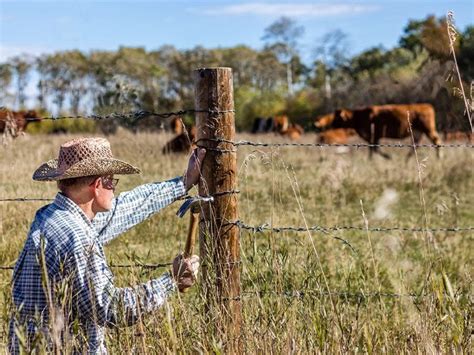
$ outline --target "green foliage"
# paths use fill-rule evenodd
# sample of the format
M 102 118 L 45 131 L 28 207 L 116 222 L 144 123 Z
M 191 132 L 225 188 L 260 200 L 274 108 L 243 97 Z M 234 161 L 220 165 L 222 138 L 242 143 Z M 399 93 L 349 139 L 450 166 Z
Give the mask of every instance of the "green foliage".
M 256 117 L 267 117 L 276 115 L 282 113 L 285 108 L 285 99 L 284 92 L 258 91 L 250 87 L 241 87 L 236 89 L 234 94 L 235 106 L 239 108 L 236 112 L 236 128 L 242 130 L 249 130 L 252 126 L 253 122 Z
M 315 91 L 305 90 L 301 90 L 294 95 L 288 98 L 286 102 L 286 107 L 285 112 L 290 118 L 292 123 L 296 123 L 302 125 L 305 130 L 312 130 L 316 111 L 318 107 L 322 106 L 322 97 Z
M 26 127 L 26 132 L 32 134 L 45 134 L 68 133 L 96 133 L 96 122 L 91 120 L 85 119 L 62 119 L 60 120 L 44 120 L 40 122 L 32 122 Z
M 400 46 L 418 54 L 423 49 L 428 51 L 433 58 L 439 59 L 445 61 L 450 59 L 450 52 L 446 18 L 437 18 L 432 15 L 423 20 L 411 20 L 405 28 L 404 30 L 404 34 L 399 41 Z M 457 41 L 455 44 L 455 51 L 457 48 Z
M 462 74 L 465 75 L 465 80 L 468 82 L 474 79 L 474 26 L 468 26 L 461 36 L 459 43 L 459 54 L 458 61 L 460 68 Z

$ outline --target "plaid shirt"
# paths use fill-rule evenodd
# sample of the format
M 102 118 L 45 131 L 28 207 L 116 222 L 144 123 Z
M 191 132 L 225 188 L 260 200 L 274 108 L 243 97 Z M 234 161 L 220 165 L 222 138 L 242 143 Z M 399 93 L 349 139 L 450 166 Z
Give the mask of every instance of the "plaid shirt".
M 79 207 L 63 194 L 58 193 L 53 203 L 38 210 L 29 232 L 26 242 L 15 266 L 13 277 L 13 300 L 16 307 L 16 315 L 12 317 L 10 324 L 9 345 L 10 352 L 19 354 L 19 340 L 14 330 L 20 325 L 27 328 L 28 339 L 33 339 L 34 335 L 47 329 L 51 309 L 63 310 L 63 321 L 70 325 L 74 319 L 78 319 L 87 336 L 88 352 L 92 354 L 102 354 L 107 352 L 104 341 L 104 326 L 130 325 L 137 321 L 140 314 L 150 312 L 160 307 L 165 301 L 168 294 L 176 288 L 169 273 L 132 288 L 118 288 L 114 286 L 114 279 L 105 259 L 103 246 L 123 232 L 144 220 L 186 193 L 182 178 L 176 178 L 165 182 L 145 184 L 127 192 L 122 193 L 113 200 L 113 205 L 110 211 L 98 213 L 91 222 Z M 61 286 L 66 285 L 70 295 L 70 313 L 61 302 Z M 52 337 L 46 333 L 50 343 Z

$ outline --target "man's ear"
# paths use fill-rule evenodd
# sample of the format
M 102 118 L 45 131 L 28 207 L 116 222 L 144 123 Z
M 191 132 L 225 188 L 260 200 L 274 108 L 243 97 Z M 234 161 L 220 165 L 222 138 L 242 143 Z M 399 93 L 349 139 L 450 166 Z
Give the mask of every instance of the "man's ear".
M 89 189 L 94 190 L 92 191 L 96 191 L 99 187 L 101 183 L 101 178 L 99 177 L 95 179 L 94 180 L 93 182 L 89 184 Z

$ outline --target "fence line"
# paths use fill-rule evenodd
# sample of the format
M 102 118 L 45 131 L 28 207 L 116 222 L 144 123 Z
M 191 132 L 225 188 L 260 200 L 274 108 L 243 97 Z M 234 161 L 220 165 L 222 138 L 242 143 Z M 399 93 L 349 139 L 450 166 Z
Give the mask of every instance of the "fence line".
M 0 199 L 0 202 L 26 202 L 43 201 L 47 201 L 51 202 L 55 200 L 51 198 L 3 198 L 5 199 Z M 241 192 L 238 190 L 229 190 L 231 191 L 226 191 L 218 192 L 212 195 L 204 196 L 198 196 L 199 198 L 204 200 L 209 198 L 212 197 L 217 197 L 226 195 L 231 194 L 237 194 Z M 178 198 L 178 200 L 181 200 L 190 199 L 194 197 L 188 195 Z
M 474 148 L 474 144 L 442 144 L 438 145 L 434 144 L 417 144 L 395 143 L 380 144 L 364 143 L 287 143 L 270 143 L 249 141 L 243 140 L 237 141 L 233 141 L 222 139 L 200 139 L 196 141 L 197 146 L 200 141 L 209 141 L 219 143 L 224 143 L 229 144 L 235 147 L 243 146 L 266 147 L 312 147 L 321 148 L 344 147 L 367 148 L 379 147 L 392 148 L 445 148 Z M 213 148 L 217 151 L 228 152 L 233 152 L 236 150 Z
M 308 290 L 297 290 L 280 292 L 265 290 L 266 291 L 258 290 L 254 291 L 243 291 L 240 295 L 250 297 L 261 297 L 267 295 L 273 295 L 288 298 L 302 298 L 314 296 L 337 296 L 341 298 L 355 298 L 359 300 L 370 298 L 378 298 L 382 297 L 387 298 L 412 298 L 416 299 L 421 298 L 436 297 L 436 294 L 423 293 L 423 294 L 412 293 L 402 294 L 404 293 L 378 292 L 371 291 L 367 292 L 362 291 L 358 292 L 343 291 L 343 290 L 336 291 Z M 471 297 L 474 295 L 468 294 L 458 294 L 454 297 L 463 296 Z M 447 297 L 452 297 L 447 293 L 441 293 Z
M 305 147 L 328 148 L 346 147 L 363 148 L 383 147 L 388 148 L 470 148 L 474 148 L 473 144 L 416 144 L 391 143 L 385 144 L 361 143 L 271 143 L 248 141 L 247 140 L 233 141 L 219 138 L 213 139 L 207 138 L 203 138 L 196 141 L 196 145 L 202 141 L 211 141 L 219 143 L 227 143 L 236 147 L 241 146 L 270 147 Z M 110 114 L 102 115 L 87 115 L 65 116 L 55 116 L 35 118 L 26 118 L 27 121 L 49 120 L 78 119 L 98 120 L 115 119 L 131 119 L 137 121 L 144 118 L 151 117 L 163 118 L 165 119 L 176 116 L 182 116 L 186 114 L 199 113 L 208 113 L 212 115 L 218 115 L 224 113 L 236 112 L 233 110 L 207 110 L 185 109 L 172 112 L 167 112 L 161 113 L 143 110 L 133 111 L 126 113 L 119 113 L 115 112 Z M 207 150 L 223 152 L 235 152 L 235 150 L 211 148 L 207 147 Z M 0 110 L 6 110 L 6 107 L 0 107 Z
M 267 223 L 253 226 L 245 224 L 245 223 L 239 220 L 238 221 L 228 222 L 225 225 L 235 225 L 242 229 L 250 230 L 254 233 L 260 233 L 266 231 L 270 231 L 278 233 L 282 232 L 291 231 L 297 232 L 316 231 L 323 232 L 345 230 L 355 230 L 377 232 L 406 231 L 404 232 L 447 232 L 470 231 L 474 231 L 474 226 L 462 227 L 455 226 L 451 227 L 428 228 L 422 227 L 402 227 L 398 226 L 392 227 L 368 227 L 368 228 L 361 226 L 321 226 L 301 227 L 287 226 L 275 227 L 271 226 Z
M 129 119 L 138 120 L 149 117 L 168 118 L 175 116 L 182 116 L 186 114 L 197 113 L 208 113 L 216 115 L 223 113 L 235 112 L 235 110 L 204 110 L 186 109 L 173 112 L 158 113 L 156 112 L 142 110 L 127 112 L 129 113 L 113 113 L 105 115 L 87 115 L 65 116 L 55 116 L 35 118 L 26 118 L 27 121 L 49 120 L 76 119 L 102 120 L 109 119 Z
M 248 297 L 261 297 L 267 295 L 273 295 L 288 298 L 297 298 L 302 299 L 309 296 L 337 296 L 341 298 L 354 298 L 360 300 L 371 298 L 400 298 L 404 297 L 411 298 L 421 298 L 434 297 L 437 295 L 429 294 L 424 294 L 410 293 L 406 294 L 386 292 L 372 291 L 366 292 L 362 291 L 358 292 L 346 291 L 330 291 L 330 292 L 319 290 L 296 290 L 280 292 L 265 290 L 249 290 L 241 292 L 241 296 Z M 172 263 L 146 264 L 136 263 L 134 264 L 111 264 L 109 268 L 132 268 L 155 269 L 167 267 L 172 265 Z M 0 270 L 13 270 L 15 266 L 0 266 Z M 226 298 L 226 300 L 240 300 L 242 297 L 235 297 L 233 298 Z M 473 297 L 470 294 L 459 294 L 455 296 L 464 296 Z M 442 293 L 448 296 L 448 294 Z
M 172 263 L 163 263 L 149 264 L 136 263 L 132 264 L 110 264 L 109 267 L 112 268 L 136 268 L 151 269 L 155 269 L 167 267 L 172 265 Z M 0 270 L 12 270 L 14 269 L 14 265 L 0 265 Z

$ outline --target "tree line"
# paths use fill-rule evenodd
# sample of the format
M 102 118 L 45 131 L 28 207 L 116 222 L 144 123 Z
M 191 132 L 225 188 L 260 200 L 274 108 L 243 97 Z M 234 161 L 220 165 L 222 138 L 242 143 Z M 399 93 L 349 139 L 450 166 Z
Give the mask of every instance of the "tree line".
M 291 18 L 282 17 L 266 28 L 262 37 L 264 44 L 263 49 L 254 49 L 244 45 L 227 48 L 208 49 L 200 46 L 182 51 L 169 44 L 149 52 L 143 48 L 122 47 L 115 51 L 96 50 L 87 53 L 77 50 L 65 51 L 33 57 L 25 55 L 16 56 L 0 64 L 0 106 L 26 109 L 27 97 L 26 88 L 34 79 L 38 94 L 35 98 L 35 107 L 45 113 L 80 115 L 91 111 L 97 114 L 143 110 L 157 112 L 174 111 L 194 107 L 193 84 L 190 73 L 198 67 L 226 66 L 233 68 L 237 128 L 241 130 L 249 129 L 255 117 L 265 117 L 286 113 L 292 121 L 309 128 L 315 116 L 327 113 L 342 107 L 351 108 L 374 104 L 427 102 L 433 104 L 437 112 L 438 130 L 467 130 L 469 125 L 465 116 L 466 108 L 461 97 L 449 40 L 447 19 L 429 16 L 421 20 L 409 20 L 395 48 L 374 47 L 350 57 L 348 36 L 339 30 L 327 33 L 312 49 L 313 62 L 303 63 L 300 41 L 304 28 Z M 453 47 L 466 91 L 471 94 L 469 101 L 472 108 L 474 69 L 474 26 L 468 26 L 453 37 Z M 157 123 L 151 120 L 141 124 L 149 128 L 155 128 Z M 135 122 L 121 122 L 125 125 L 135 125 Z

